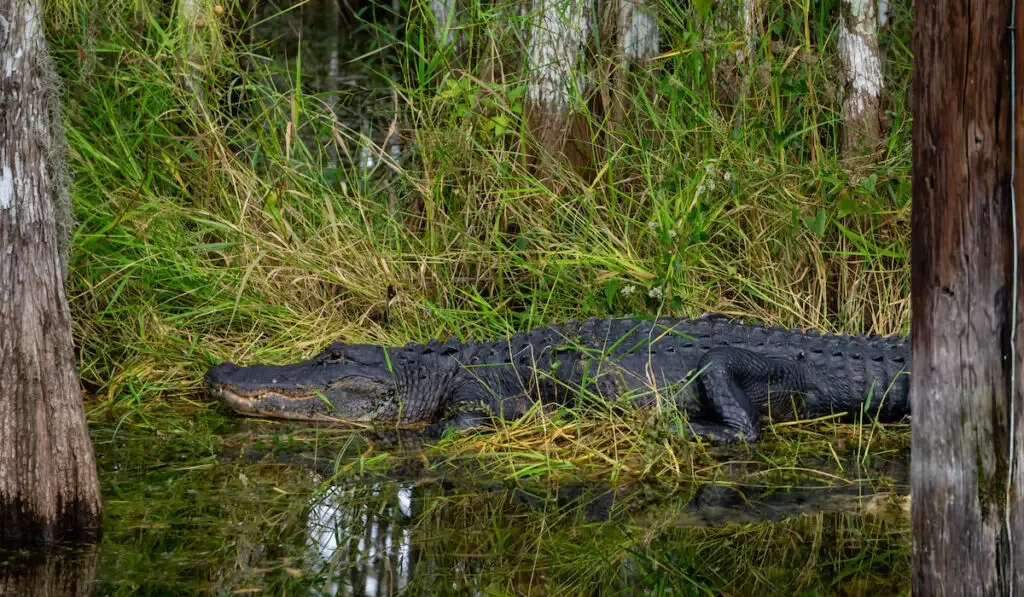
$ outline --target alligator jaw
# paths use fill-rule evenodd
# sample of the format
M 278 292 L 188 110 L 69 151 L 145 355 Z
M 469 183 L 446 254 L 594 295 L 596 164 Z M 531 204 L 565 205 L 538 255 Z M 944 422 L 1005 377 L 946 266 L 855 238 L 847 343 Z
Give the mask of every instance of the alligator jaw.
M 242 394 L 225 387 L 212 386 L 210 391 L 223 405 L 240 414 L 256 417 L 265 417 L 309 421 L 338 422 L 342 419 L 328 415 L 331 405 L 323 398 L 313 395 L 290 396 L 283 393 L 273 392 L 265 392 L 254 394 Z M 368 414 L 364 419 L 359 420 L 348 418 L 344 421 L 356 423 L 371 421 Z

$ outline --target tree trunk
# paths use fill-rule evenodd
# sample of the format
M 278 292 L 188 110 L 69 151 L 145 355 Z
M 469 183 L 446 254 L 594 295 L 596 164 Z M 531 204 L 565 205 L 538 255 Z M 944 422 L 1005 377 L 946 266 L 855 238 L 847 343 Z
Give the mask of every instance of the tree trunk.
M 744 60 L 740 62 L 749 62 L 753 57 L 757 50 L 760 34 L 760 29 L 761 13 L 759 5 L 759 0 L 743 0 L 742 14 L 743 32 L 743 38 L 745 42 Z
M 763 12 L 760 6 L 760 0 L 743 0 L 741 9 L 740 20 L 742 27 L 744 44 L 743 49 L 736 50 L 735 59 L 737 71 L 741 73 L 738 89 L 734 96 L 735 100 L 735 106 L 732 116 L 732 123 L 730 128 L 735 128 L 737 123 L 743 121 L 746 108 L 745 106 L 755 72 L 754 68 L 760 42 Z
M 1012 279 L 1014 248 L 1010 186 L 1011 157 L 1010 14 L 1011 0 L 990 0 L 972 3 L 916 2 L 914 22 L 912 268 L 912 477 L 913 583 L 915 595 L 991 595 L 1024 594 L 1024 561 L 1018 556 L 1024 536 L 1024 514 L 1019 469 L 1024 453 L 1020 421 L 1021 395 L 1018 391 L 1015 410 L 1011 405 L 1012 362 L 1016 359 L 1017 389 L 1024 369 L 1010 347 L 1014 294 Z M 1018 419 L 1015 438 L 1011 432 L 1012 416 Z M 1024 311 L 1024 301 L 1018 300 L 1018 320 Z M 1014 488 L 1009 482 L 1013 475 L 1019 480 Z
M 646 0 L 619 0 L 619 32 L 620 37 L 619 50 L 627 60 L 623 66 L 628 66 L 628 60 L 642 60 L 653 58 L 658 52 L 660 40 L 657 20 L 651 13 Z
M 844 158 L 853 158 L 875 150 L 881 135 L 881 101 L 884 85 L 880 54 L 877 38 L 878 23 L 875 0 L 842 0 L 838 45 L 839 56 L 846 83 L 842 112 L 843 126 L 841 149 Z
M 61 256 L 62 239 L 58 226 L 67 210 L 65 138 L 60 120 L 57 78 L 43 39 L 41 6 L 35 0 L 0 0 L 0 117 L 0 543 L 32 543 L 99 530 L 101 521 L 100 493 L 74 359 L 71 318 L 64 287 L 64 263 Z
M 453 32 L 455 24 L 456 8 L 455 0 L 430 0 L 429 4 L 430 10 L 433 16 L 435 29 L 435 38 L 440 46 L 447 46 L 453 43 Z
M 205 101 L 205 94 L 203 82 L 204 71 L 212 59 L 212 55 L 220 51 L 219 27 L 214 14 L 213 8 L 207 0 L 179 0 L 177 5 L 179 25 L 183 38 L 183 44 L 181 56 L 181 70 L 178 80 L 182 88 L 187 92 L 196 121 L 208 120 L 210 116 Z
M 1024 595 L 1024 452 L 1024 378 L 1024 309 L 1020 305 L 1024 287 L 1024 264 L 1019 263 L 1024 256 L 1024 209 L 1021 204 L 1024 197 L 1024 86 L 1024 42 L 1018 34 L 1014 44 L 1014 69 L 1015 79 L 1012 86 L 1013 94 L 1012 100 L 1015 110 L 1012 133 L 1015 145 L 1013 186 L 1015 195 L 1017 275 L 1016 282 L 1017 294 L 1016 323 L 1014 337 L 1015 386 L 1011 388 L 1012 394 L 1011 412 L 1012 422 L 1012 458 L 1009 473 L 1011 491 L 1007 492 L 1010 510 L 1013 514 L 1009 520 L 1011 541 L 1012 582 L 1016 595 Z M 1015 8 L 1014 27 L 1024 16 L 1024 8 L 1018 0 Z
M 620 148 L 623 130 L 626 125 L 633 95 L 628 74 L 634 62 L 643 63 L 657 55 L 660 42 L 660 33 L 657 20 L 650 10 L 647 0 L 601 0 L 600 4 L 600 48 L 611 48 L 611 61 L 598 61 L 598 79 L 609 83 L 600 86 L 601 104 L 604 114 L 593 116 L 607 116 L 602 150 L 605 156 L 616 153 Z M 607 77 L 599 73 L 602 67 L 611 71 Z
M 572 155 L 566 155 L 570 163 L 578 165 L 589 160 L 583 151 L 577 156 L 571 147 L 567 147 L 566 140 L 573 136 L 570 127 L 571 106 L 574 101 L 582 104 L 583 89 L 587 84 L 582 56 L 591 31 L 593 8 L 591 0 L 534 0 L 527 49 L 527 66 L 529 74 L 527 105 L 530 129 L 545 152 L 553 156 L 564 155 L 568 149 Z

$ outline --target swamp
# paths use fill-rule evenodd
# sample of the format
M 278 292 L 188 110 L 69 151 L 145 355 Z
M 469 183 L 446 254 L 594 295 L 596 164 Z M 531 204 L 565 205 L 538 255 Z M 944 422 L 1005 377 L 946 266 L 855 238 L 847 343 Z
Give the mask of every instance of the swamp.
M 441 34 L 430 3 L 351 0 L 177 2 L 55 0 L 45 3 L 46 38 L 61 79 L 75 221 L 68 281 L 78 363 L 103 494 L 104 531 L 99 545 L 0 552 L 0 575 L 56 578 L 74 569 L 82 582 L 75 595 L 902 595 L 910 593 L 909 424 L 823 419 L 772 424 L 758 443 L 721 446 L 683 439 L 660 420 L 612 410 L 534 412 L 487 433 L 428 438 L 414 431 L 240 418 L 217 404 L 203 386 L 203 372 L 220 361 L 282 363 L 310 357 L 335 340 L 394 345 L 438 339 L 483 340 L 574 318 L 637 314 L 697 317 L 704 313 L 827 332 L 906 334 L 909 326 L 910 154 L 910 1 L 886 2 L 876 39 L 883 57 L 882 138 L 863 156 L 844 155 L 839 1 L 770 0 L 759 3 L 758 43 L 751 44 L 733 11 L 741 2 L 651 3 L 659 32 L 656 56 L 627 64 L 601 47 L 601 27 L 594 25 L 570 90 L 567 157 L 549 153 L 530 126 L 523 31 L 531 21 L 522 4 L 466 0 Z

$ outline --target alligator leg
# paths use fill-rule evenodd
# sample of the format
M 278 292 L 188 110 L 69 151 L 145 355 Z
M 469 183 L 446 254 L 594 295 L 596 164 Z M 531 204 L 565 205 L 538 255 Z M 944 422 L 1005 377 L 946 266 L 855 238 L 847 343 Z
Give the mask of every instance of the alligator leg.
M 771 402 L 783 407 L 787 399 L 804 393 L 807 389 L 803 370 L 799 363 L 791 359 L 765 357 L 748 350 L 731 347 L 718 347 L 710 350 L 701 358 L 695 383 L 697 399 L 714 422 L 695 421 L 688 424 L 692 434 L 720 443 L 740 440 L 753 441 L 760 439 L 760 407 Z

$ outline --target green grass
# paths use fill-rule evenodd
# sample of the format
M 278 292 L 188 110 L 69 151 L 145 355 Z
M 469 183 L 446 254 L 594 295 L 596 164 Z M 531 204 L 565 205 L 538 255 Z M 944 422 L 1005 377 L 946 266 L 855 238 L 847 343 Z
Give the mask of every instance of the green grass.
M 769 36 L 751 65 L 736 66 L 739 33 L 690 8 L 667 8 L 659 15 L 670 52 L 623 75 L 598 77 L 598 94 L 620 98 L 628 110 L 616 121 L 577 97 L 596 161 L 582 172 L 548 155 L 537 169 L 524 156 L 538 152 L 523 118 L 523 78 L 514 67 L 521 52 L 509 6 L 469 3 L 472 17 L 461 29 L 474 44 L 470 54 L 439 48 L 424 21 L 414 19 L 401 39 L 388 25 L 364 23 L 346 37 L 343 72 L 355 82 L 325 92 L 318 81 L 326 59 L 314 39 L 300 58 L 288 46 L 302 10 L 254 15 L 231 1 L 208 15 L 196 38 L 167 10 L 129 1 L 101 6 L 55 3 L 49 7 L 49 39 L 65 84 L 65 111 L 74 175 L 75 233 L 70 285 L 81 376 L 90 395 L 90 420 L 103 430 L 135 426 L 195 441 L 197 450 L 214 451 L 225 417 L 201 390 L 202 372 L 215 361 L 288 361 L 307 356 L 335 339 L 395 344 L 452 336 L 481 339 L 566 319 L 632 313 L 698 315 L 711 310 L 770 323 L 835 331 L 893 333 L 907 330 L 909 310 L 910 125 L 904 98 L 909 79 L 909 5 L 898 3 L 881 41 L 886 51 L 888 135 L 871 163 L 845 164 L 838 158 L 839 102 L 834 14 L 829 3 L 767 2 Z M 443 444 L 451 458 L 484 456 L 499 476 L 557 475 L 561 469 L 653 478 L 695 475 L 712 457 L 647 423 L 611 415 L 582 423 L 532 418 L 491 435 Z M 814 422 L 771 429 L 765 453 L 795 462 L 804 453 L 828 454 L 837 443 L 861 455 L 909 443 L 907 427 L 885 429 Z M 383 134 L 392 124 L 411 151 L 409 160 L 384 162 L 370 174 L 357 168 L 362 150 L 386 155 Z M 736 92 L 744 72 L 751 73 L 751 88 L 739 106 Z M 185 77 L 194 77 L 202 96 L 186 92 Z M 604 74 L 614 66 L 597 59 Z

